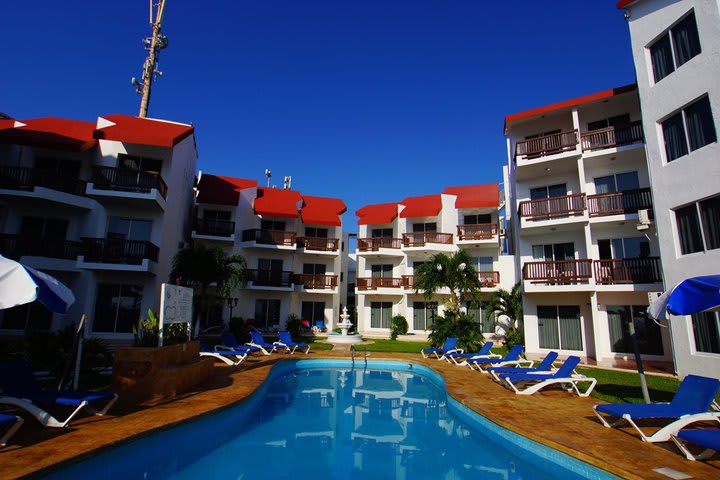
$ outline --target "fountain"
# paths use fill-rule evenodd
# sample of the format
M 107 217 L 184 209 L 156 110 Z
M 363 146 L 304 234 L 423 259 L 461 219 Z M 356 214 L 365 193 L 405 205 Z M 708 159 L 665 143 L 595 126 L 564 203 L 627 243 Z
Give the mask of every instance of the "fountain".
M 347 307 L 345 306 L 341 315 L 340 314 L 341 321 L 336 325 L 341 329 L 341 333 L 329 333 L 327 340 L 330 343 L 341 345 L 346 345 L 359 344 L 363 342 L 362 336 L 358 333 L 348 333 L 348 329 L 353 326 L 349 319 L 349 315 L 347 312 Z

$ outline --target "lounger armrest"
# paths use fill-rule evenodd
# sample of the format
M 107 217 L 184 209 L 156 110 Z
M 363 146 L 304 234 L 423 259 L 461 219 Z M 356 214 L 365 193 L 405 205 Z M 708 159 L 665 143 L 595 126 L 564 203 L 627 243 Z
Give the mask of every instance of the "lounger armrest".
M 463 354 L 464 353 L 464 349 L 458 348 L 456 349 L 449 350 L 445 352 L 444 351 L 444 355 L 452 354 L 457 353 Z
M 215 351 L 233 351 L 235 350 L 231 347 L 230 347 L 223 345 L 216 345 L 214 348 Z
M 276 345 L 287 348 L 288 346 L 288 345 L 282 342 L 278 341 L 274 342 L 273 341 L 273 345 Z

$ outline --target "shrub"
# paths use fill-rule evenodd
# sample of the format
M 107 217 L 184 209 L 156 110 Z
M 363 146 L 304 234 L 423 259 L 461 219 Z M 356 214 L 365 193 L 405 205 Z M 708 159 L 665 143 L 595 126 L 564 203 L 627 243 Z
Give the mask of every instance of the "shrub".
M 155 347 L 158 345 L 159 335 L 159 329 L 157 316 L 150 308 L 148 311 L 148 318 L 139 320 L 138 325 L 133 327 L 134 343 L 134 347 Z
M 404 316 L 400 315 L 396 315 L 391 318 L 391 333 L 390 340 L 396 340 L 399 335 L 403 335 L 407 334 L 408 330 L 408 323 Z
M 332 331 L 332 332 L 340 334 L 341 332 L 342 334 L 342 332 L 341 328 L 337 327 L 339 328 L 334 328 Z
M 237 341 L 241 344 L 246 343 L 250 341 L 250 336 L 249 329 L 242 317 L 234 317 L 230 319 L 228 327 L 229 332 L 233 333 Z
M 430 332 L 428 339 L 433 347 L 441 347 L 449 336 L 458 338 L 458 348 L 462 348 L 469 352 L 477 351 L 484 340 L 479 324 L 475 322 L 473 315 L 461 313 L 457 314 L 446 312 L 444 316 L 436 316 L 429 328 Z
M 184 343 L 188 342 L 190 338 L 189 333 L 189 323 L 172 323 L 163 325 L 163 345 L 170 345 Z
M 286 325 L 286 330 L 290 333 L 291 337 L 295 338 L 299 336 L 301 325 L 301 320 L 296 314 L 291 314 L 288 318 Z
M 522 332 L 516 327 L 511 327 L 506 333 L 504 343 L 510 350 L 514 345 L 519 344 L 521 345 L 524 344 L 524 340 Z

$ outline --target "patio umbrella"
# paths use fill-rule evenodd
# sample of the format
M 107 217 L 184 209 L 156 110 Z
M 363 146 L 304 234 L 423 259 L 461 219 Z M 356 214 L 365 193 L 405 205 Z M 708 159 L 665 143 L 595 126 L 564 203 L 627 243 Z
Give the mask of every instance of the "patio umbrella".
M 689 315 L 713 309 L 720 307 L 720 275 L 710 275 L 689 278 L 682 281 L 674 288 L 664 293 L 649 305 L 648 311 L 649 315 L 658 320 L 666 319 L 666 312 L 676 315 Z
M 55 278 L 47 274 L 0 255 L 0 309 L 5 309 L 39 300 L 50 310 L 57 313 L 67 314 L 69 307 L 75 302 L 75 297 L 71 290 Z

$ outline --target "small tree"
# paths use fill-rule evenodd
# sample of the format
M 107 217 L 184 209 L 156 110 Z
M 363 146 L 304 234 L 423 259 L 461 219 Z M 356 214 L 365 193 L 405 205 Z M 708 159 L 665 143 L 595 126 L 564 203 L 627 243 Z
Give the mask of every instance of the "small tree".
M 446 310 L 445 316 L 436 316 L 430 328 L 431 331 L 428 338 L 431 345 L 435 347 L 441 346 L 449 336 L 458 338 L 458 347 L 464 349 L 469 352 L 477 351 L 484 339 L 479 327 L 472 315 L 460 312 L 453 312 Z
M 407 334 L 408 330 L 408 323 L 404 316 L 401 315 L 397 315 L 391 318 L 391 340 L 396 340 L 399 335 L 403 335 Z
M 485 317 L 489 319 L 495 316 L 505 316 L 510 320 L 510 324 L 506 334 L 506 345 L 510 348 L 517 343 L 521 343 L 524 341 L 522 331 L 518 327 L 523 318 L 521 283 L 519 281 L 510 292 L 501 288 L 493 294 L 489 301 Z

